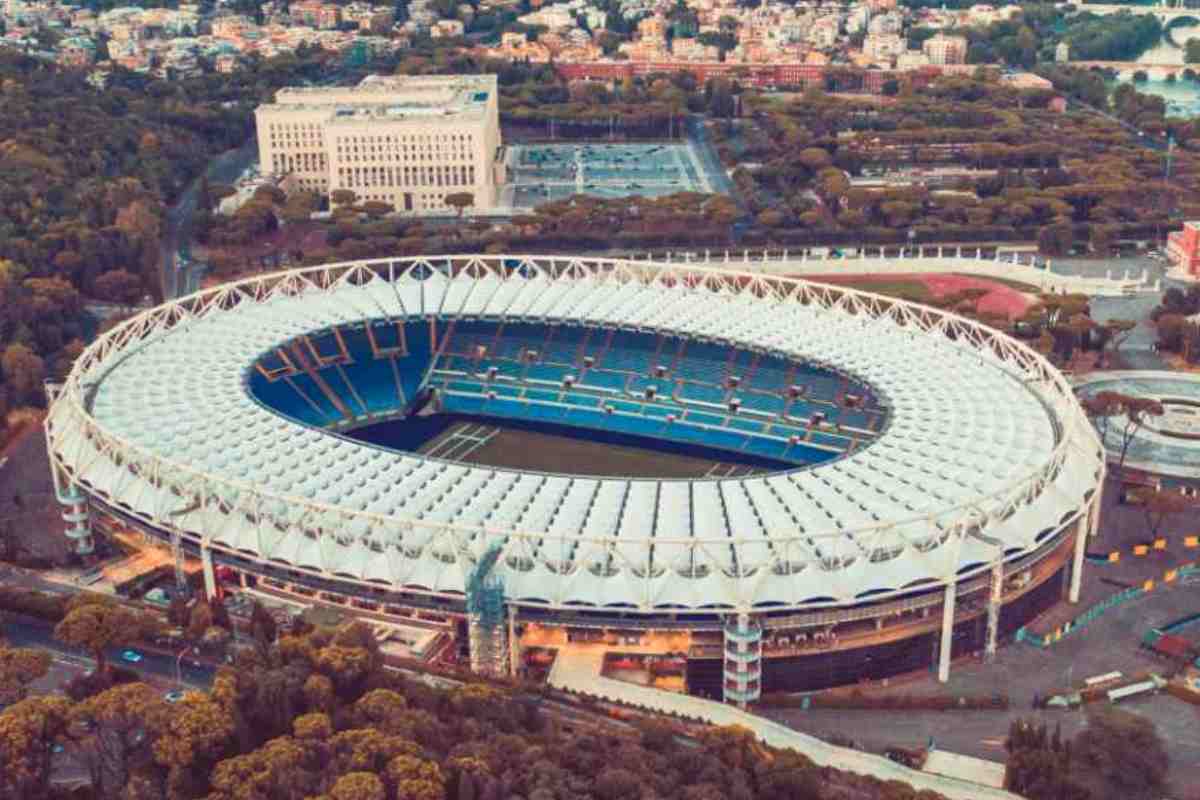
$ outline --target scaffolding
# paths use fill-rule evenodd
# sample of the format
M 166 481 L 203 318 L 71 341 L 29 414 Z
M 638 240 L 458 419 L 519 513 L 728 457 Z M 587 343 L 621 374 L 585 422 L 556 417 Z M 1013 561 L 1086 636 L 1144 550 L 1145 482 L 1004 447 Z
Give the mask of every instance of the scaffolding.
M 509 658 L 506 649 L 506 614 L 503 583 L 494 569 L 501 555 L 501 545 L 497 543 L 490 547 L 477 562 L 467 581 L 466 602 L 468 617 L 468 635 L 471 670 L 477 673 L 498 676 L 507 675 Z

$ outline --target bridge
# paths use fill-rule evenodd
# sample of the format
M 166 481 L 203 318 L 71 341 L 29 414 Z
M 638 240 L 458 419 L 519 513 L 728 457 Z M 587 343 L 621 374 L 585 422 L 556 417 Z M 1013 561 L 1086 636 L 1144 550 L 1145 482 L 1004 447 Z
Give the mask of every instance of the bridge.
M 1088 12 L 1100 16 L 1116 14 L 1123 12 L 1138 15 L 1150 14 L 1156 17 L 1165 24 L 1174 20 L 1189 17 L 1200 20 L 1200 9 L 1196 9 L 1171 5 L 1164 3 L 1152 5 L 1101 4 L 1085 3 L 1075 5 L 1075 13 Z
M 1195 71 L 1200 70 L 1200 64 L 1182 64 L 1147 62 L 1123 61 L 1070 61 L 1069 66 L 1087 69 L 1113 69 L 1123 77 L 1127 77 L 1140 70 L 1146 72 L 1148 77 L 1158 79 L 1174 74 L 1177 78 L 1182 77 L 1183 70 L 1191 69 Z

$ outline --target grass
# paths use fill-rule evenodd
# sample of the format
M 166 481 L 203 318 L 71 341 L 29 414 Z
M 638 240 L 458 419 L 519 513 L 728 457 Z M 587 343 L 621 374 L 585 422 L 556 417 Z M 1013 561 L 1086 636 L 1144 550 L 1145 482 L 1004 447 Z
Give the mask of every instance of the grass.
M 987 281 L 1002 285 L 1020 292 L 1033 294 L 1035 295 L 1040 294 L 1042 290 L 1030 284 L 1011 279 L 965 274 L 967 273 L 953 273 L 961 277 Z
M 813 276 L 812 280 L 817 283 L 822 283 L 867 291 L 892 297 L 896 297 L 920 303 L 930 303 L 936 296 L 922 280 L 906 280 L 891 278 L 878 279 L 846 276 Z

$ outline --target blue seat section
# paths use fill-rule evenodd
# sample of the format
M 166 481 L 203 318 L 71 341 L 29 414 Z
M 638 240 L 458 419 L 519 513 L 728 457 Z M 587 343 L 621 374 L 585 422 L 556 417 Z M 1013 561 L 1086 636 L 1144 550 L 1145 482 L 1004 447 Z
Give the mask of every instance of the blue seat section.
M 779 392 L 785 391 L 790 386 L 789 375 L 791 368 L 787 362 L 775 356 L 763 356 L 754 369 L 752 375 L 743 377 L 747 379 L 746 385 L 760 390 Z
M 249 385 L 250 391 L 260 402 L 301 423 L 316 426 L 323 426 L 335 421 L 336 417 L 331 417 L 327 412 L 315 409 L 297 392 L 295 383 L 283 378 L 270 382 L 255 369 L 250 372 Z
M 335 364 L 317 371 L 328 388 L 342 401 L 344 407 L 348 409 L 353 416 L 360 416 L 368 412 L 365 406 L 358 401 L 361 397 L 356 388 L 352 390 L 351 385 L 346 381 L 355 382 L 348 371 L 344 370 L 340 372 Z
M 324 367 L 319 377 L 338 400 L 334 403 L 310 376 L 301 372 L 269 381 L 255 368 L 247 374 L 252 393 L 261 401 L 302 422 L 320 427 L 345 421 L 338 404 L 355 414 L 380 415 L 402 411 L 418 397 L 426 374 L 441 393 L 444 411 L 542 421 L 658 438 L 785 461 L 806 462 L 843 450 L 851 439 L 834 431 L 811 433 L 804 421 L 820 410 L 830 423 L 867 430 L 878 426 L 877 413 L 840 407 L 837 403 L 843 392 L 867 395 L 866 390 L 821 367 L 794 364 L 774 354 L 749 352 L 713 342 L 686 341 L 649 332 L 487 320 L 436 321 L 440 345 L 435 349 L 428 320 L 407 321 L 399 333 L 394 322 L 376 320 L 369 335 L 364 324 L 341 328 L 337 336 L 326 330 L 309 338 L 324 359 L 342 355 L 343 342 L 349 361 Z M 262 357 L 262 366 L 279 372 L 286 365 L 275 353 Z M 725 404 L 731 396 L 740 399 L 740 413 L 730 415 Z M 787 389 L 802 384 L 805 395 L 791 401 Z M 576 377 L 572 389 L 562 385 L 567 375 Z M 595 359 L 592 369 L 584 366 L 585 354 Z M 648 387 L 656 388 L 652 399 L 645 398 Z M 731 375 L 739 378 L 738 386 L 729 386 Z
M 580 327 L 567 325 L 559 325 L 553 327 L 549 341 L 545 346 L 542 355 L 542 361 L 565 365 L 576 365 L 580 345 L 583 340 L 586 330 Z
M 580 376 L 578 383 L 582 385 L 617 391 L 623 391 L 627 376 L 597 368 L 593 368 Z
M 343 371 L 353 384 L 356 391 L 366 405 L 368 413 L 374 414 L 389 413 L 407 404 L 409 398 L 401 398 L 393 369 L 392 359 L 386 356 L 375 357 L 364 328 L 342 330 L 342 338 L 354 361 L 343 366 Z M 328 369 L 323 372 L 334 371 Z
M 726 394 L 725 390 L 713 385 L 686 382 L 681 387 L 680 396 L 686 399 L 705 403 L 718 404 L 724 403 Z

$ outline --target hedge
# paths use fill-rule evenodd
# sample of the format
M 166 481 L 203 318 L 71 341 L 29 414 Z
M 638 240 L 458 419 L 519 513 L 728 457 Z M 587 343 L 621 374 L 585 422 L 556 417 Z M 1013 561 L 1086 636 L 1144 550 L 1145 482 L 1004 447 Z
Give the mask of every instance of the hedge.
M 1009 706 L 1009 697 L 996 695 L 980 696 L 933 696 L 895 695 L 868 695 L 854 693 L 850 694 L 822 694 L 806 695 L 784 694 L 764 694 L 759 702 L 761 707 L 857 710 L 931 710 L 942 711 L 965 710 L 1007 710 Z

